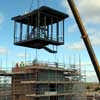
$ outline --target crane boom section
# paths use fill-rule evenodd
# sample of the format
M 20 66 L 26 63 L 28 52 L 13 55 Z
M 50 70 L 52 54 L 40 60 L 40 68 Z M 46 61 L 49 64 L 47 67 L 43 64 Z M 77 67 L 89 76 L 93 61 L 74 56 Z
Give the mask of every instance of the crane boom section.
M 76 6 L 73 0 L 67 0 L 72 11 L 75 19 L 80 31 L 84 42 L 87 49 L 89 55 L 91 59 L 93 65 L 96 73 L 97 75 L 97 77 L 100 83 L 100 69 L 99 64 L 94 51 L 92 47 L 92 45 L 89 38 L 85 28 L 81 19 L 80 15 Z

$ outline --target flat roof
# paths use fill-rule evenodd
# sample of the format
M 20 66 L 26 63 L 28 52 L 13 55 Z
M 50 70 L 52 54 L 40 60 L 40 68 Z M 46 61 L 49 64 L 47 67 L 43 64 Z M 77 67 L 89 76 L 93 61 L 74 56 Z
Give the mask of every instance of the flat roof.
M 53 67 L 49 66 L 45 67 L 47 66 L 26 66 L 26 69 L 33 69 L 44 70 L 48 70 L 61 71 L 66 71 L 66 69 L 58 67 Z M 67 69 L 67 71 L 68 71 L 68 70 Z
M 67 81 L 66 80 L 62 81 L 58 80 L 52 81 L 43 81 L 45 80 L 41 81 L 24 81 L 24 80 L 19 83 L 24 84 L 49 84 L 47 83 L 54 84 L 70 84 L 68 83 L 72 84 L 76 84 L 74 83 L 79 84 L 81 83 L 78 81 L 69 81 L 71 80 Z
M 61 93 L 53 94 L 47 93 L 49 94 L 37 94 L 39 95 L 35 94 L 26 94 L 27 97 L 42 97 L 55 96 L 66 96 L 71 95 L 72 96 L 82 94 L 80 93 L 75 92 L 73 93 L 74 92 L 71 92 L 67 93 Z M 85 93 L 82 93 L 83 96 Z
M 0 73 L 0 76 L 12 76 L 12 74 L 10 73 Z
M 12 20 L 16 21 L 17 22 L 30 25 L 35 26 L 36 26 L 37 21 L 36 20 L 36 19 L 38 15 L 39 12 L 40 15 L 40 19 L 39 17 L 40 23 L 40 25 L 43 25 L 44 23 L 44 18 L 46 15 L 46 25 L 50 25 L 51 23 L 51 17 L 53 19 L 52 23 L 57 23 L 59 21 L 63 20 L 68 17 L 68 14 L 66 14 L 57 10 L 54 9 L 46 6 L 43 6 L 38 9 L 33 10 L 33 11 L 26 14 L 17 16 L 12 18 Z
M 3 72 L 3 70 L 0 74 L 0 76 L 9 76 L 18 75 L 31 74 L 34 72 L 29 70 L 41 70 L 48 71 L 49 70 L 53 71 L 57 72 L 55 71 L 59 72 L 63 72 L 65 76 L 69 76 L 68 75 L 70 76 L 70 74 L 76 74 L 74 75 L 78 74 L 74 72 L 76 72 L 76 70 L 69 69 L 65 69 L 61 64 L 62 67 L 56 67 L 56 65 L 52 64 L 49 65 L 45 64 L 41 64 L 41 63 L 37 65 L 31 65 L 33 64 L 27 65 L 24 67 L 23 68 L 25 69 L 21 70 L 22 66 L 21 68 L 20 66 L 18 70 L 20 71 L 16 71 L 16 66 L 15 68 L 15 72 L 11 71 L 12 72 Z

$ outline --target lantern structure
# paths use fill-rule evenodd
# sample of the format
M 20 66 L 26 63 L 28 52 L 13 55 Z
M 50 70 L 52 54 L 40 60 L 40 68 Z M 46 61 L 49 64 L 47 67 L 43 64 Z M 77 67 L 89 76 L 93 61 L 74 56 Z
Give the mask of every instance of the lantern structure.
M 49 45 L 53 45 L 56 46 L 63 45 L 64 43 L 64 23 L 65 19 L 69 16 L 68 15 L 56 10 L 49 7 L 43 6 L 33 11 L 23 15 L 17 16 L 12 18 L 13 21 L 14 19 L 14 44 L 16 45 L 32 48 L 41 49 L 43 48 L 48 51 L 52 53 L 56 53 L 52 50 L 46 47 Z

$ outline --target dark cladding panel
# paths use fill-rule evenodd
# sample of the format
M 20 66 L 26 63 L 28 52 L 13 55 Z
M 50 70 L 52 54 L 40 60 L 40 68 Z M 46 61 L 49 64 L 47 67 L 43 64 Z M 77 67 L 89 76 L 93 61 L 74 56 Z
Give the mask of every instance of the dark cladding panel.
M 53 23 L 57 23 L 59 21 L 63 20 L 68 17 L 68 15 L 61 12 L 45 6 L 42 6 L 42 7 L 31 12 L 24 15 L 17 16 L 12 18 L 12 20 L 16 20 L 15 21 L 20 23 L 20 22 L 24 24 L 28 24 L 34 26 L 36 25 L 36 18 L 38 14 L 38 10 L 40 14 L 40 25 L 42 26 L 44 23 L 43 18 L 44 20 L 45 15 L 46 17 L 46 23 L 47 21 L 46 25 L 50 25 L 51 23 L 51 18 L 53 18 Z M 32 18 L 33 21 L 31 21 Z

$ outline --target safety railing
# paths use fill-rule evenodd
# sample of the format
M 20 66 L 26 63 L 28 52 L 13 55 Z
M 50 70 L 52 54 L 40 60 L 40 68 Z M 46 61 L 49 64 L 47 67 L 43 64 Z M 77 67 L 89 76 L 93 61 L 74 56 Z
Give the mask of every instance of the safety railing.
M 64 40 L 62 36 L 57 37 L 56 35 L 50 36 L 45 35 L 47 34 L 29 34 L 29 36 L 25 35 L 21 36 L 23 37 L 21 39 L 19 35 L 19 38 L 17 35 L 15 38 L 14 42 L 16 43 L 17 42 L 21 42 L 19 41 L 23 42 L 22 41 L 30 40 L 41 39 L 49 41 L 62 42 L 64 42 Z

